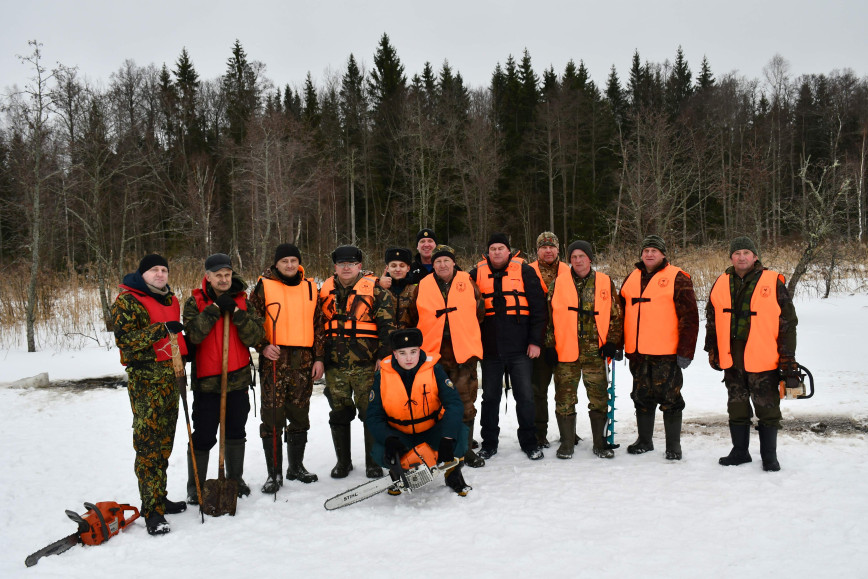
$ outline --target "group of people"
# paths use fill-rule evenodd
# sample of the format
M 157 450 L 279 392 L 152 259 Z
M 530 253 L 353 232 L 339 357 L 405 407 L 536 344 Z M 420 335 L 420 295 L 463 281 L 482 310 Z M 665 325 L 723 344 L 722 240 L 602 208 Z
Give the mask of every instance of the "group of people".
M 544 231 L 536 241 L 537 260 L 527 264 L 502 232 L 490 235 L 483 258 L 466 272 L 457 265 L 454 249 L 437 241 L 435 231 L 425 228 L 416 235 L 417 255 L 404 247 L 386 250 L 382 276 L 364 268 L 362 250 L 345 244 L 331 253 L 335 273 L 320 286 L 305 274 L 299 247 L 281 243 L 251 292 L 225 253 L 205 259 L 203 281 L 182 307 L 168 285 L 169 263 L 156 253 L 143 257 L 137 270 L 125 277 L 112 311 L 116 339 L 129 379 L 136 475 L 149 534 L 169 532 L 166 516 L 198 503 L 196 469 L 201 487 L 218 433 L 222 384 L 225 380 L 225 439 L 226 477 L 237 481 L 239 497 L 251 493 L 243 478 L 249 388 L 255 383 L 250 348 L 258 352 L 261 395 L 260 430 L 266 469 L 262 493 L 276 493 L 284 483 L 283 449 L 286 445 L 286 479 L 312 483 L 319 478 L 303 466 L 310 425 L 310 402 L 314 381 L 324 377 L 336 463 L 330 477 L 343 479 L 353 470 L 351 425 L 357 414 L 363 423 L 366 478 L 383 478 L 385 467 L 396 482 L 415 456 L 446 466 L 446 484 L 462 497 L 471 489 L 462 476 L 462 466 L 481 468 L 499 452 L 499 409 L 505 386 L 512 391 L 518 423 L 518 445 L 530 460 L 542 460 L 548 441 L 549 384 L 554 381 L 555 416 L 560 440 L 555 456 L 570 460 L 579 439 L 576 428 L 579 381 L 584 383 L 595 456 L 611 459 L 615 450 L 606 442 L 608 398 L 607 363 L 626 355 L 632 375 L 638 438 L 626 448 L 631 455 L 652 451 L 656 408 L 663 413 L 666 460 L 681 460 L 682 372 L 692 362 L 699 330 L 698 309 L 690 274 L 669 263 L 664 239 L 650 234 L 641 244 L 639 260 L 618 291 L 611 277 L 595 269 L 594 246 L 582 239 L 569 244 L 562 262 L 557 235 Z M 763 470 L 777 471 L 776 436 L 781 422 L 779 380 L 799 381 L 795 354 L 797 317 L 782 275 L 763 267 L 753 240 L 739 236 L 730 245 L 731 266 L 714 283 L 706 309 L 706 349 L 712 368 L 725 371 L 732 450 L 718 462 L 735 466 L 752 461 L 748 450 L 753 412 L 757 415 Z M 166 498 L 166 472 L 178 415 L 178 398 L 169 345 L 173 333 L 181 353 L 190 361 L 193 398 L 192 454 L 188 449 L 187 502 Z M 478 441 L 474 440 L 479 364 L 482 378 Z

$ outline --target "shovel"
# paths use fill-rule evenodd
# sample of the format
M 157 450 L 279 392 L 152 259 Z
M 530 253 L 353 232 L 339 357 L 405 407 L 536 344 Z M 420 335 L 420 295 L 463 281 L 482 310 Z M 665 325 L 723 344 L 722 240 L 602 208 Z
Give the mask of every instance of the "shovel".
M 177 335 L 170 332 L 169 335 L 173 365 L 176 383 L 183 406 L 185 417 L 189 443 L 190 455 L 196 483 L 197 498 L 200 506 L 200 516 L 204 524 L 204 516 L 202 513 L 202 491 L 199 483 L 198 470 L 194 451 L 190 421 L 190 416 L 186 396 L 187 382 L 185 372 L 184 364 L 177 340 Z
M 222 360 L 219 449 L 218 480 L 206 480 L 204 485 L 203 512 L 211 516 L 220 516 L 227 514 L 234 516 L 236 511 L 238 486 L 236 480 L 226 479 L 224 469 L 225 447 L 225 423 L 227 388 L 229 333 L 230 315 L 227 311 L 223 313 L 223 337 Z

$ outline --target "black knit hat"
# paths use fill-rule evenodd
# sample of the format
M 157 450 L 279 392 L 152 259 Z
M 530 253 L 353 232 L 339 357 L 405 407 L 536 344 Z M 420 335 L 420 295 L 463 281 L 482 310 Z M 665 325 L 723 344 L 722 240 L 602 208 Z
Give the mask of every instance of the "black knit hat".
M 394 248 L 394 247 L 386 250 L 384 257 L 385 264 L 388 264 L 394 261 L 400 261 L 410 265 L 412 264 L 412 254 L 410 250 L 406 248 Z
M 432 262 L 440 257 L 448 257 L 454 261 L 452 262 L 456 261 L 454 249 L 448 245 L 442 244 L 436 247 L 432 255 Z
M 428 228 L 425 228 L 420 230 L 417 234 L 416 239 L 417 245 L 420 240 L 425 238 L 429 238 L 437 242 L 436 235 L 432 229 Z
M 745 249 L 749 250 L 758 256 L 759 254 L 757 250 L 756 246 L 752 240 L 749 237 L 744 236 L 738 237 L 732 240 L 730 246 L 730 258 L 736 251 Z
M 206 272 L 215 272 L 227 268 L 232 270 L 231 260 L 228 255 L 221 253 L 216 253 L 205 259 L 205 268 Z
M 423 336 L 421 331 L 417 328 L 407 328 L 394 331 L 389 334 L 389 338 L 390 346 L 393 351 L 404 348 L 421 347 L 423 342 Z
M 510 248 L 509 238 L 506 233 L 499 232 L 491 234 L 486 247 L 489 247 L 494 244 L 499 243 L 503 244 Z
M 283 243 L 276 248 L 274 256 L 274 262 L 275 264 L 282 259 L 288 257 L 296 257 L 301 264 L 301 253 L 297 246 L 289 243 Z
M 158 254 L 149 254 L 141 259 L 138 269 L 139 274 L 142 274 L 147 271 L 156 266 L 165 266 L 168 270 L 169 266 L 167 260 Z
M 580 250 L 584 252 L 592 262 L 594 259 L 594 252 L 592 247 L 590 243 L 586 241 L 582 240 L 578 240 L 573 242 L 568 246 L 566 258 L 569 261 L 571 257 L 574 250 Z
M 363 260 L 363 255 L 361 250 L 357 247 L 350 245 L 345 245 L 337 247 L 332 253 L 332 259 L 334 264 L 343 263 L 354 263 L 352 262 L 361 263 Z
M 650 247 L 655 248 L 665 255 L 667 252 L 665 243 L 663 239 L 659 236 L 651 234 L 653 235 L 649 235 L 643 240 L 640 252 L 646 248 Z

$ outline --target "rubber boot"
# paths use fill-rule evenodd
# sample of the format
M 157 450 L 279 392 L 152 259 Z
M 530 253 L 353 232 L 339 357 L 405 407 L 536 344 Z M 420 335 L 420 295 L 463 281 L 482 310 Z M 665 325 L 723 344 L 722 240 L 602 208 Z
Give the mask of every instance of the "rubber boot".
M 466 465 L 472 468 L 479 468 L 485 466 L 485 460 L 477 455 L 472 448 L 468 444 L 468 449 L 464 457 L 464 461 Z M 475 423 L 475 421 L 471 420 L 465 422 L 469 429 L 468 440 L 472 440 Z
M 556 419 L 560 435 L 561 443 L 556 452 L 557 458 L 564 459 L 572 459 L 575 445 L 576 414 L 564 415 L 556 413 Z
M 371 455 L 371 450 L 373 446 L 373 435 L 368 430 L 366 426 L 364 429 L 365 455 L 366 467 L 365 473 L 367 478 L 372 479 L 382 478 L 384 475 L 384 471 L 373 459 Z
M 197 490 L 191 455 L 188 446 L 187 455 L 188 478 L 187 485 L 187 503 L 191 505 L 198 505 L 199 503 Z M 196 462 L 196 470 L 198 471 L 199 487 L 204 493 L 204 483 L 206 479 L 210 453 L 207 451 L 195 451 L 194 455 Z
M 226 477 L 236 481 L 238 486 L 238 497 L 247 496 L 251 493 L 249 486 L 243 481 L 243 471 L 246 439 L 234 439 L 225 441 L 225 449 Z
M 350 424 L 340 424 L 336 425 L 330 425 L 337 462 L 331 473 L 331 478 L 346 478 L 353 467 L 351 459 L 351 435 Z
M 307 441 L 307 432 L 303 431 L 287 431 L 287 446 L 288 468 L 286 475 L 287 480 L 298 480 L 303 483 L 310 483 L 318 481 L 317 475 L 307 471 L 303 464 L 303 460 Z
M 682 413 L 678 412 L 671 414 L 664 414 L 663 419 L 665 431 L 666 446 L 665 457 L 668 460 L 681 460 L 682 456 L 682 452 L 680 442 L 682 419 Z
M 761 459 L 762 457 L 763 470 L 769 472 L 776 472 L 780 470 L 780 465 L 777 459 L 776 452 L 776 444 L 778 429 L 776 428 L 759 425 L 757 429 L 759 433 Z
M 456 466 L 449 469 L 445 474 L 445 483 L 460 496 L 465 497 L 472 488 L 472 487 L 466 483 L 461 472 L 463 461 Z
M 598 411 L 589 411 L 589 416 L 593 439 L 593 453 L 600 458 L 610 459 L 614 457 L 614 451 L 608 445 L 605 435 L 607 420 L 606 414 Z
M 642 454 L 654 450 L 653 440 L 653 434 L 655 418 L 655 411 L 643 412 L 637 410 L 636 414 L 638 435 L 636 441 L 627 448 L 629 454 Z
M 282 465 L 282 444 L 280 444 L 279 439 L 273 435 L 262 438 L 264 454 L 267 470 L 267 480 L 261 488 L 261 492 L 265 494 L 275 494 L 283 486 Z M 277 444 L 275 446 L 275 440 L 277 440 Z
M 719 464 L 725 466 L 734 466 L 752 462 L 752 459 L 749 453 L 750 429 L 750 425 L 736 425 L 730 422 L 729 426 L 733 447 L 728 456 L 719 458 Z

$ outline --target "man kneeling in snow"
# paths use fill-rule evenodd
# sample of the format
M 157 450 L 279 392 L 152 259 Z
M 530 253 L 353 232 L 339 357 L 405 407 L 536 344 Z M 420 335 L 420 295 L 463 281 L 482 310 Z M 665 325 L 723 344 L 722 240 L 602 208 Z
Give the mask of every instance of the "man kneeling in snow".
M 424 338 L 417 327 L 391 332 L 390 343 L 393 354 L 383 360 L 371 390 L 365 424 L 374 438 L 372 457 L 378 464 L 389 469 L 393 480 L 398 480 L 403 471 L 400 460 L 416 446 L 425 443 L 438 450 L 437 463 L 452 462 L 456 456 L 463 457 L 467 449 L 468 429 L 463 422 L 463 402 L 445 372 L 437 363 L 436 357 L 430 357 L 420 349 Z M 462 497 L 472 488 L 465 483 L 460 470 L 464 464 L 460 463 L 446 472 L 446 484 Z

